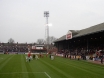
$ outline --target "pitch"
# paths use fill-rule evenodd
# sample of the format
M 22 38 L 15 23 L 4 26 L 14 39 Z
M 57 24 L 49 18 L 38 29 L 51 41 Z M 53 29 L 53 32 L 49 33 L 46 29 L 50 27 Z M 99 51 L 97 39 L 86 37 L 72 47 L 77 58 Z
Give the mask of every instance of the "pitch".
M 55 57 L 54 61 L 53 59 L 52 61 L 49 56 L 47 57 L 40 58 L 37 60 L 34 59 L 29 62 L 26 62 L 26 59 L 24 54 L 13 55 L 9 55 L 1 54 L 0 57 L 1 58 L 3 59 L 0 59 L 0 78 L 104 78 L 104 65 L 100 65 L 87 62 L 88 61 L 78 60 L 80 61 L 76 60 L 72 60 L 60 57 Z

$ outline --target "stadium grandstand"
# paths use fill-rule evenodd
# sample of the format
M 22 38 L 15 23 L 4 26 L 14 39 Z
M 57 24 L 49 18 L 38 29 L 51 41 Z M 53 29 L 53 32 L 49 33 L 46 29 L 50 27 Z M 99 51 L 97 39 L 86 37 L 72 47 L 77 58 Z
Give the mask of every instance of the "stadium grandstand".
M 38 52 L 36 53 L 42 52 L 46 52 L 46 49 L 43 44 L 42 46 L 40 45 L 38 45 L 38 47 L 36 43 L 32 44 L 22 43 L 0 43 L 0 54 L 23 54 L 29 52 L 27 51 L 31 51 L 33 53 Z M 35 45 L 35 49 L 34 47 Z M 37 46 L 37 47 L 36 48 L 36 46 Z
M 103 55 L 104 57 L 104 23 L 103 23 L 93 26 L 90 27 L 85 29 L 79 30 L 69 30 L 68 33 L 61 37 L 55 41 L 54 40 L 55 46 L 56 46 L 58 50 L 58 54 L 61 54 L 65 57 L 76 58 L 77 56 L 81 56 L 82 59 L 89 59 L 94 60 L 92 59 L 96 60 L 101 59 L 99 58 Z

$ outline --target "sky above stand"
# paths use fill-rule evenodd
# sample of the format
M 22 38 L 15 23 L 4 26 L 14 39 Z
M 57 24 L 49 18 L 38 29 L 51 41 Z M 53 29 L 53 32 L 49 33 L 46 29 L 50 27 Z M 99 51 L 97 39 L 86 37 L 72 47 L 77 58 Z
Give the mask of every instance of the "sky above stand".
M 0 42 L 9 42 L 7 41 L 11 38 L 14 39 L 15 42 L 24 43 L 26 42 L 29 43 L 37 42 L 37 39 L 45 39 L 46 37 L 46 28 L 45 23 L 46 25 L 46 19 L 44 16 L 44 11 L 49 11 L 49 15 L 48 22 L 53 25 L 49 27 L 49 36 L 54 36 L 55 38 L 59 38 L 64 35 L 67 34 L 68 30 L 79 30 L 87 28 L 104 22 L 104 0 L 0 0 Z

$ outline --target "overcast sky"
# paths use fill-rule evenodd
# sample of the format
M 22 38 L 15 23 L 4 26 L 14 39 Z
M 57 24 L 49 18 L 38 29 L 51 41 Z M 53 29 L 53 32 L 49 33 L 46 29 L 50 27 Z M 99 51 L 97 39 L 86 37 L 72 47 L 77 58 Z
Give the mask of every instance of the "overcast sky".
M 38 41 L 36 40 L 39 39 L 45 39 L 45 29 L 46 19 L 44 16 L 44 11 L 49 11 L 49 23 L 52 23 L 52 25 L 53 26 L 49 27 L 49 35 L 51 36 L 55 36 L 53 37 L 58 38 L 64 35 L 69 31 L 67 30 L 79 30 L 90 27 L 91 26 L 102 23 L 104 22 L 104 0 L 0 0 L 0 42 L 8 42 L 8 39 L 13 38 L 15 42 L 25 43 L 26 42 L 30 43 Z

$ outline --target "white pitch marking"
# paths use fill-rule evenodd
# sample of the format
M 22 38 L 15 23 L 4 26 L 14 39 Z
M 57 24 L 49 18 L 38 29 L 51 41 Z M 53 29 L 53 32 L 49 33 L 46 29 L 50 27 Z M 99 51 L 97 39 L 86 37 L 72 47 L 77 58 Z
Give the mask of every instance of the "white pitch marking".
M 20 73 L 44 73 L 48 78 L 52 78 L 45 72 L 12 72 L 10 73 L 0 73 L 1 74 L 9 74 Z
M 51 78 L 45 71 L 44 73 L 50 78 Z
M 43 72 L 12 72 L 10 73 L 0 73 L 1 74 L 9 74 L 20 73 L 45 73 Z

